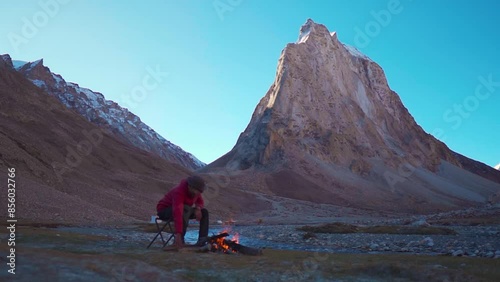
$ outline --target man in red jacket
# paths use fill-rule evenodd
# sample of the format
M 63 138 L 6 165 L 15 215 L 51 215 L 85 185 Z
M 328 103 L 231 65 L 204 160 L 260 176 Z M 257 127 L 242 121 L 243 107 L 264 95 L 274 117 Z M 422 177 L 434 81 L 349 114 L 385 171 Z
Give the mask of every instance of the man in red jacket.
M 186 233 L 189 219 L 195 219 L 200 222 L 199 235 L 197 245 L 202 245 L 206 240 L 208 236 L 209 220 L 208 210 L 204 208 L 204 202 L 201 194 L 202 194 L 205 188 L 205 181 L 199 176 L 191 176 L 186 179 L 181 180 L 180 184 L 166 194 L 157 204 L 157 213 L 160 219 L 173 219 L 174 221 L 175 230 L 174 243 L 176 247 L 181 248 L 184 244 L 184 237 Z

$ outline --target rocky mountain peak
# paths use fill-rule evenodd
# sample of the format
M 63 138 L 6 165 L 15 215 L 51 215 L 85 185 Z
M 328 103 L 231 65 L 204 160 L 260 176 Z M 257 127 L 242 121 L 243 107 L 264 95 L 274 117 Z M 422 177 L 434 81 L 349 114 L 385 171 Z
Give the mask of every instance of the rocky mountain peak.
M 315 147 L 322 159 L 341 163 L 347 165 L 361 153 L 366 157 L 386 157 L 380 154 L 389 154 L 398 158 L 406 149 L 415 151 L 409 143 L 410 139 L 417 140 L 426 146 L 430 146 L 425 139 L 427 136 L 415 122 L 396 94 L 389 87 L 382 68 L 356 49 L 339 42 L 335 33 L 330 33 L 326 27 L 309 20 L 301 27 L 298 43 L 286 45 L 279 60 L 276 79 L 268 92 L 258 105 L 248 128 L 242 136 L 252 136 L 251 132 L 262 132 L 274 141 L 266 146 L 265 152 L 256 152 L 251 159 L 257 158 L 259 163 L 266 163 L 269 156 L 274 155 L 281 150 L 280 140 L 296 140 L 298 148 L 310 148 Z M 427 166 L 433 169 L 439 161 L 435 160 Z M 411 129 L 411 133 L 401 133 L 402 128 Z M 267 129 L 264 131 L 255 130 L 264 124 Z M 438 142 L 434 142 L 435 146 L 444 146 Z M 418 153 L 411 153 L 417 159 Z M 453 162 L 452 158 L 443 157 Z M 264 148 L 261 146 L 252 146 L 256 148 Z
M 309 20 L 300 28 L 298 41 L 287 45 L 282 52 L 278 61 L 275 79 L 267 92 L 257 105 L 250 122 L 232 150 L 208 166 L 206 170 L 225 168 L 242 173 L 248 170 L 250 174 L 264 171 L 270 174 L 269 187 L 274 193 L 309 199 L 314 198 L 308 193 L 302 192 L 304 186 L 317 188 L 317 202 L 328 198 L 325 189 L 344 199 L 348 196 L 347 189 L 376 197 L 372 192 L 396 187 L 396 183 L 406 183 L 403 189 L 412 190 L 412 197 L 416 197 L 415 191 L 441 185 L 425 184 L 430 179 L 461 189 L 462 182 L 447 178 L 450 173 L 443 179 L 436 175 L 445 170 L 461 171 L 466 166 L 474 174 L 484 169 L 485 173 L 472 177 L 482 179 L 480 176 L 500 182 L 500 176 L 474 161 L 453 153 L 447 146 L 424 131 L 416 122 L 402 103 L 398 95 L 389 86 L 383 70 L 379 65 L 356 49 L 340 42 L 336 33 L 330 33 L 326 27 Z M 424 201 L 429 201 L 430 197 L 420 195 Z M 412 183 L 407 182 L 408 177 L 413 177 Z M 489 183 L 481 188 L 497 185 Z M 352 201 L 360 198 L 352 194 Z
M 25 73 L 29 73 L 32 76 L 41 75 L 45 75 L 51 71 L 43 64 L 43 58 L 32 62 L 28 62 L 22 65 L 17 66 L 16 69 L 21 72 Z
M 299 32 L 299 36 L 297 42 L 298 43 L 303 43 L 305 42 L 310 38 L 318 37 L 329 36 L 329 33 L 327 28 L 323 25 L 315 23 L 312 19 L 308 19 L 305 24 L 302 25 Z
M 1 67 L 5 67 L 12 68 L 13 66 L 13 64 L 10 55 L 6 54 L 2 54 L 4 55 L 0 55 L 0 65 Z

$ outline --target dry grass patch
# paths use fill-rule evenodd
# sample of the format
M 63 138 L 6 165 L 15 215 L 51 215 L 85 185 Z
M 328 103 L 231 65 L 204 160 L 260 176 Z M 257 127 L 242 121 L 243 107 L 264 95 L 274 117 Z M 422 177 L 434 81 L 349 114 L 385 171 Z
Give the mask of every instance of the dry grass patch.
M 297 230 L 301 231 L 317 233 L 339 233 L 343 234 L 348 233 L 360 233 L 383 234 L 405 234 L 428 235 L 453 235 L 458 234 L 453 230 L 448 228 L 438 227 L 424 227 L 402 226 L 359 226 L 343 223 L 335 222 L 337 223 L 330 223 L 317 226 L 305 226 L 297 228 Z
M 50 228 L 67 227 L 74 226 L 72 225 L 67 223 L 49 222 L 42 222 L 26 220 L 20 220 L 16 223 L 16 227 L 24 227 L 45 228 Z M 5 222 L 1 222 L 3 223 L 0 223 L 0 226 L 9 226 L 10 223 Z
M 61 245 L 65 244 L 76 245 L 85 245 L 94 242 L 100 242 L 112 240 L 109 237 L 105 236 L 86 234 L 79 234 L 79 233 L 63 231 L 52 228 L 41 228 L 25 226 L 20 227 L 16 227 L 17 243 L 15 243 L 21 245 L 26 244 L 52 244 Z
M 165 252 L 159 248 L 147 249 L 143 246 L 117 244 L 114 249 L 104 248 L 95 248 L 95 245 L 104 244 L 109 241 L 108 237 L 65 232 L 55 229 L 23 227 L 19 231 L 19 252 L 16 257 L 23 261 L 23 268 L 15 275 L 23 281 L 34 281 L 42 272 L 47 280 L 111 281 L 287 281 L 329 281 L 333 280 L 350 281 L 498 281 L 500 274 L 497 260 L 481 258 L 468 258 L 398 254 L 350 254 L 318 253 L 303 251 L 264 249 L 262 256 L 248 256 L 236 254 L 229 255 L 212 253 L 180 252 Z M 52 248 L 56 244 L 65 244 L 65 248 Z M 5 252 L 7 248 L 6 244 L 0 247 L 0 251 Z
M 499 225 L 500 223 L 500 215 L 489 215 L 480 217 L 456 218 L 452 218 L 433 220 L 429 220 L 427 221 L 431 224 L 444 225 L 452 225 L 469 226 L 492 225 Z

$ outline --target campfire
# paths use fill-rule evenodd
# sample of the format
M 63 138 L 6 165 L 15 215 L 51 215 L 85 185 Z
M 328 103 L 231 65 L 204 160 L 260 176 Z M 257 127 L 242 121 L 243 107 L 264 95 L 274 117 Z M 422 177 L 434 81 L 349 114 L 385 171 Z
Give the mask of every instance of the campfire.
M 238 253 L 246 255 L 261 255 L 263 250 L 244 246 L 238 243 L 238 234 L 234 235 L 232 240 L 224 239 L 230 235 L 224 231 L 222 233 L 209 237 L 206 242 L 206 245 L 200 248 L 199 252 L 212 252 L 230 254 Z
M 234 244 L 234 243 L 238 244 L 238 238 L 237 238 L 230 240 L 224 239 L 230 235 L 226 232 L 224 232 L 220 234 L 212 237 L 211 238 L 207 243 L 211 245 L 210 248 L 215 252 L 221 252 L 225 253 L 232 252 L 236 252 L 236 251 L 232 249 L 230 245 Z

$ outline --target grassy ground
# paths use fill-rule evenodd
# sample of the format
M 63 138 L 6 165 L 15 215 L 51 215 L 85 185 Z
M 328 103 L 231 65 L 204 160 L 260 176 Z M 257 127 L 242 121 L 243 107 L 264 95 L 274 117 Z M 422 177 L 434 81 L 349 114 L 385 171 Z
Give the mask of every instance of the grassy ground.
M 492 214 L 494 215 L 485 215 L 478 217 L 453 218 L 435 220 L 431 220 L 427 221 L 431 224 L 444 225 L 457 225 L 468 226 L 491 225 L 496 225 L 500 224 L 500 217 L 496 214 Z
M 0 273 L 0 280 L 17 278 L 13 281 L 160 281 L 499 281 L 500 275 L 498 260 L 479 258 L 468 258 L 441 256 L 422 256 L 403 254 L 339 254 L 265 249 L 262 256 L 229 255 L 213 253 L 197 253 L 192 248 L 177 252 L 165 252 L 157 245 L 153 245 L 151 249 L 145 249 L 146 242 L 116 242 L 105 236 L 78 234 L 61 230 L 55 227 L 47 228 L 28 226 L 20 226 L 16 231 L 16 276 L 9 274 L 5 265 Z M 0 255 L 5 258 L 8 254 L 7 237 L 6 229 L 2 229 L 2 241 L 0 247 Z
M 304 226 L 297 229 L 303 231 L 315 233 L 361 233 L 384 234 L 406 234 L 429 235 L 453 235 L 457 233 L 453 230 L 448 228 L 437 227 L 397 226 L 359 226 L 336 222 L 338 223 L 331 223 L 325 224 L 318 226 Z

